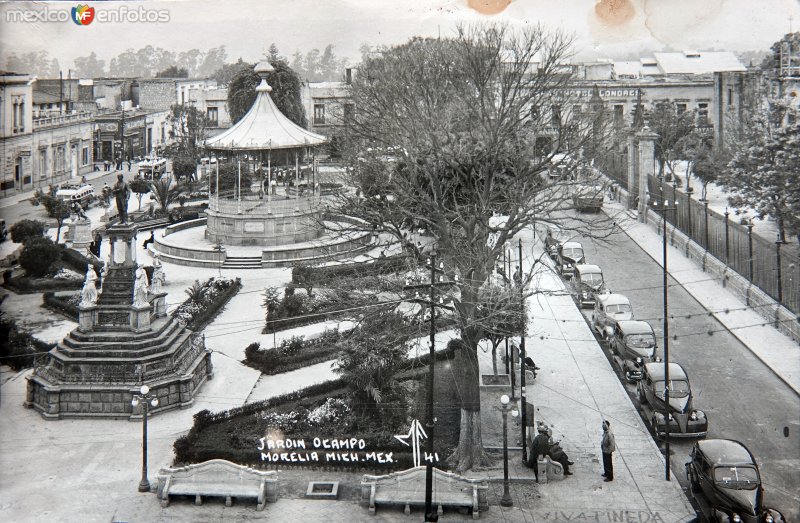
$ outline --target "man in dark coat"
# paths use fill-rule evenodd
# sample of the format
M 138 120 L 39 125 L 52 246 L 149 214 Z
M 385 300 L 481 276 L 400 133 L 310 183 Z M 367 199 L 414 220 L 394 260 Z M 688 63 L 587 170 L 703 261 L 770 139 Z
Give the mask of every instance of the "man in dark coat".
M 613 481 L 613 453 L 616 449 L 614 435 L 610 428 L 610 421 L 604 420 L 602 424 L 603 430 L 603 435 L 601 443 L 601 447 L 603 462 L 604 472 L 602 475 L 605 482 Z
M 549 438 L 547 434 L 547 429 L 543 426 L 539 426 L 537 435 L 533 440 L 531 446 L 531 450 L 528 456 L 528 466 L 534 470 L 535 476 L 538 482 L 538 459 L 540 455 L 548 455 L 549 451 Z

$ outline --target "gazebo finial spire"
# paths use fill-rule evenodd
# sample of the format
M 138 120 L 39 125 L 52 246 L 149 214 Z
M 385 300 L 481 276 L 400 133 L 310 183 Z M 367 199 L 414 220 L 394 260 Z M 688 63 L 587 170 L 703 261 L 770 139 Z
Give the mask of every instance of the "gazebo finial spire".
M 266 81 L 267 74 L 275 71 L 274 67 L 265 59 L 258 63 L 254 68 L 254 72 L 258 74 L 261 79 L 259 86 L 257 86 L 256 91 L 259 92 L 271 92 L 272 90 L 271 86 Z

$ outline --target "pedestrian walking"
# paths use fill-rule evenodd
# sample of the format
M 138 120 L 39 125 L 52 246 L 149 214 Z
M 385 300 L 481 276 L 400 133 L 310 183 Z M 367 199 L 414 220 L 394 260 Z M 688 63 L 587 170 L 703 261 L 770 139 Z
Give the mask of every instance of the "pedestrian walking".
M 616 449 L 614 435 L 610 428 L 610 422 L 606 420 L 602 421 L 603 435 L 601 445 L 604 471 L 602 475 L 605 482 L 613 481 L 613 453 Z

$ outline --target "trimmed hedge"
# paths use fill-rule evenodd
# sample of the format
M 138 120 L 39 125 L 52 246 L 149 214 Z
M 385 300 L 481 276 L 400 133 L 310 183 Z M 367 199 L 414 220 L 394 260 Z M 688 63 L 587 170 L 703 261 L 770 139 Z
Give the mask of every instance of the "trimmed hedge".
M 53 291 L 78 290 L 82 288 L 83 280 L 59 280 L 51 278 L 33 278 L 26 276 L 9 278 L 3 286 L 19 294 L 26 294 Z
M 302 341 L 302 347 L 295 354 L 286 354 L 281 351 L 280 347 L 273 349 L 260 350 L 257 342 L 250 345 L 245 349 L 245 364 L 267 375 L 272 375 L 287 372 L 336 358 L 338 352 L 337 347 L 331 339 L 331 335 L 324 335 L 316 339 Z
M 234 281 L 233 285 L 224 291 L 219 295 L 204 309 L 200 313 L 193 317 L 191 322 L 186 326 L 191 330 L 197 332 L 202 330 L 220 313 L 222 309 L 233 296 L 242 288 L 241 279 L 237 277 Z
M 43 295 L 43 302 L 44 306 L 66 316 L 73 321 L 78 321 L 78 307 L 69 302 L 69 300 L 64 297 L 56 296 L 54 292 L 45 292 Z
M 280 317 L 281 311 L 277 309 L 270 317 L 262 331 L 265 334 L 276 332 L 300 326 L 317 323 L 336 318 L 342 314 L 346 314 L 351 308 L 372 304 L 378 304 L 377 297 L 371 296 L 369 298 L 355 299 L 344 307 L 345 311 L 337 305 L 331 304 L 330 306 L 311 311 L 301 312 L 298 316 Z
M 348 278 L 369 275 L 374 275 L 392 273 L 408 269 L 408 258 L 403 256 L 394 256 L 383 258 L 378 258 L 371 262 L 353 263 L 316 267 L 301 265 L 295 266 L 292 270 L 292 282 L 299 285 L 309 280 L 317 284 L 336 278 Z

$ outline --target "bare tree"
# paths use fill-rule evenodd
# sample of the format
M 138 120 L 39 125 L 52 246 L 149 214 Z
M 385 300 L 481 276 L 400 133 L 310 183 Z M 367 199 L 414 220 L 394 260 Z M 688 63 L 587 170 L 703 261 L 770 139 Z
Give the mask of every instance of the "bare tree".
M 505 242 L 531 225 L 550 224 L 595 237 L 608 235 L 610 222 L 602 215 L 575 215 L 572 196 L 577 187 L 600 182 L 590 170 L 579 179 L 576 171 L 583 147 L 597 140 L 598 126 L 591 118 L 569 117 L 569 109 L 580 102 L 570 98 L 571 71 L 562 64 L 569 55 L 571 39 L 560 33 L 548 33 L 539 26 L 518 32 L 503 26 L 460 27 L 452 38 L 430 39 L 418 38 L 365 59 L 351 88 L 355 109 L 347 121 L 348 153 L 353 166 L 350 183 L 357 189 L 343 193 L 332 210 L 359 219 L 328 226 L 345 235 L 357 229 L 392 236 L 417 254 L 435 247 L 445 265 L 461 275 L 463 283 L 455 303 L 462 342 L 454 367 L 461 395 L 461 422 L 459 446 L 449 460 L 461 471 L 490 462 L 482 447 L 477 346 L 488 330 L 480 305 L 480 291 L 497 264 Z M 565 163 L 562 176 L 553 182 L 546 174 L 556 161 Z M 418 245 L 412 231 L 427 232 Z

